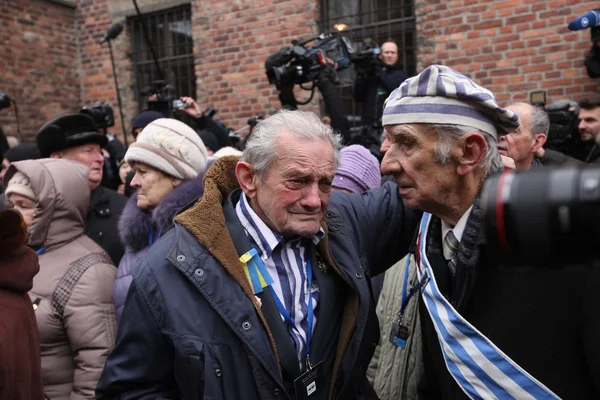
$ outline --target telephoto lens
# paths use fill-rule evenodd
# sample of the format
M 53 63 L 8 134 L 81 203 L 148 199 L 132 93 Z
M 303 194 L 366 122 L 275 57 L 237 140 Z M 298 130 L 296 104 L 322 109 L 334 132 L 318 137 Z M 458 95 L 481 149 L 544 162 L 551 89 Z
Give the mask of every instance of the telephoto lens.
M 508 266 L 529 266 L 548 267 L 586 264 L 600 260 L 600 167 L 585 167 L 581 168 L 539 168 L 522 172 L 508 171 L 488 178 L 484 185 L 481 200 L 485 223 L 486 239 L 500 262 Z

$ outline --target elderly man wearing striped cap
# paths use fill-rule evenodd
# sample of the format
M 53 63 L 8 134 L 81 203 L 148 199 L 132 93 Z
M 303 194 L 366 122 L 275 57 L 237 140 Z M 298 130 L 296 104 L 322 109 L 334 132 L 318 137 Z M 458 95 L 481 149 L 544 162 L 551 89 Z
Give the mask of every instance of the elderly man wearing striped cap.
M 516 129 L 519 123 L 516 113 L 498 106 L 492 93 L 449 67 L 432 65 L 416 76 L 407 80 L 387 98 L 382 123 L 392 143 L 382 162 L 382 171 L 395 177 L 404 205 L 424 211 L 415 245 L 417 279 L 405 286 L 397 309 L 398 319 L 388 332 L 381 332 L 393 345 L 404 348 L 411 339 L 411 327 L 404 318 L 407 308 L 418 306 L 421 322 L 424 370 L 418 386 L 420 399 L 526 399 L 583 399 L 600 398 L 600 347 L 597 343 L 600 332 L 600 269 L 576 269 L 503 268 L 490 252 L 485 238 L 479 197 L 483 183 L 488 175 L 503 168 L 497 145 L 498 137 Z

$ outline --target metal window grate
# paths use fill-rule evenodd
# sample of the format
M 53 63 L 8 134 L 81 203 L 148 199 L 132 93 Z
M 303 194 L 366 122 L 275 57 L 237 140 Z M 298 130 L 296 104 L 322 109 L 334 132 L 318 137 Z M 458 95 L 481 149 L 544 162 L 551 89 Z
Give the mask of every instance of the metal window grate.
M 149 87 L 152 82 L 160 79 L 160 75 L 157 70 L 141 24 L 144 24 L 164 77 L 167 83 L 172 86 L 176 96 L 185 96 L 196 97 L 196 81 L 194 67 L 193 44 L 190 6 L 186 5 L 157 12 L 145 14 L 141 17 L 134 17 L 129 20 L 129 25 L 132 36 L 132 56 L 134 64 L 136 80 L 136 92 L 138 96 L 138 103 L 140 111 L 145 108 L 147 98 L 141 94 L 144 88 Z
M 415 74 L 416 68 L 416 34 L 414 4 L 414 0 L 320 0 L 321 12 L 320 28 L 322 32 L 331 32 L 336 24 L 343 24 L 348 27 L 342 33 L 355 42 L 369 40 L 379 45 L 390 39 L 399 45 L 398 65 L 410 76 Z M 354 71 L 341 71 L 341 79 L 340 90 L 346 114 L 356 127 L 358 124 L 362 110 L 362 104 L 354 102 L 353 95 L 353 89 Z

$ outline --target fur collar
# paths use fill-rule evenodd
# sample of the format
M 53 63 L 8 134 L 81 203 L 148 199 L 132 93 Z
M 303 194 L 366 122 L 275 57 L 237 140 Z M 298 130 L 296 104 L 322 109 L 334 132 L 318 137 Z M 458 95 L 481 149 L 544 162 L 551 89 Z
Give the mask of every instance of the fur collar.
M 228 230 L 222 207 L 223 202 L 232 191 L 238 188 L 239 184 L 235 175 L 235 167 L 239 159 L 237 156 L 227 156 L 218 159 L 210 168 L 205 175 L 204 183 L 205 191 L 201 199 L 192 206 L 175 217 L 175 221 L 195 236 L 198 241 L 220 262 L 223 267 L 239 284 L 249 299 L 253 302 L 271 343 L 278 366 L 279 358 L 274 339 L 262 312 L 254 299 L 254 294 L 237 254 L 236 249 Z M 346 299 L 334 366 L 334 377 L 330 391 L 329 398 L 333 397 L 335 381 L 348 345 L 355 329 L 359 306 L 359 299 L 356 291 L 350 290 Z M 327 225 L 324 220 L 322 225 L 326 233 L 325 238 L 319 243 L 319 250 L 326 263 L 330 266 L 344 279 L 350 284 L 340 271 L 329 251 L 329 242 Z
M 189 203 L 203 194 L 203 190 L 202 175 L 200 177 L 182 182 L 178 187 L 164 197 L 152 213 L 147 212 L 137 207 L 137 192 L 130 197 L 119 221 L 119 231 L 120 237 L 125 246 L 130 248 L 137 252 L 148 246 L 148 238 L 152 228 L 155 235 L 160 231 L 163 235 L 172 228 L 172 221 L 179 210 Z

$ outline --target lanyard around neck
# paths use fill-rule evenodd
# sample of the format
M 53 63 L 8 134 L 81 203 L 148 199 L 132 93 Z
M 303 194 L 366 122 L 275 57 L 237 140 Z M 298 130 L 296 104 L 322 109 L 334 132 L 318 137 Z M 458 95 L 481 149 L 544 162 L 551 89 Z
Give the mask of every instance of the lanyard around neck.
M 151 246 L 152 246 L 152 244 L 162 236 L 162 230 L 159 230 L 158 234 L 157 235 L 155 239 L 154 236 L 154 231 L 153 226 L 151 226 L 149 231 L 148 240 L 148 245 Z
M 293 327 L 297 326 L 272 286 L 273 280 L 266 268 L 256 249 L 252 249 L 240 257 L 240 261 L 245 264 L 245 271 L 253 288 L 254 294 L 262 293 L 265 287 L 270 287 L 270 291 L 276 305 L 286 324 Z M 310 343 L 312 335 L 314 318 L 313 301 L 311 290 L 312 290 L 312 264 L 310 258 L 307 258 L 305 265 L 306 269 L 307 286 L 309 293 L 308 299 L 307 320 L 308 325 L 306 334 L 307 336 L 305 347 L 305 351 L 307 366 L 310 370 L 312 367 L 309 356 L 310 354 Z
M 43 247 L 39 248 L 36 252 L 36 255 L 39 255 L 43 253 L 46 249 L 45 247 Z

